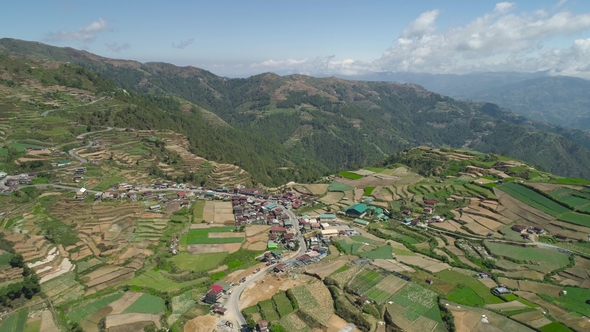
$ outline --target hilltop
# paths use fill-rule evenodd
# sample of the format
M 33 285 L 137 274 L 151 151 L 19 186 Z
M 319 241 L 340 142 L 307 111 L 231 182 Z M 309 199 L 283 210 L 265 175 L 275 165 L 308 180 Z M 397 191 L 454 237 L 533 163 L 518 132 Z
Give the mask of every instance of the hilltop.
M 377 162 L 398 151 L 420 145 L 460 147 L 487 152 L 495 152 L 524 160 L 559 175 L 590 178 L 590 173 L 585 166 L 590 160 L 588 133 L 534 122 L 489 103 L 459 101 L 428 91 L 418 85 L 345 80 L 334 78 L 315 78 L 301 75 L 281 76 L 269 73 L 242 79 L 228 79 L 194 67 L 180 67 L 163 63 L 143 63 L 103 58 L 83 51 L 3 38 L 0 42 L 0 52 L 35 59 L 70 62 L 81 66 L 131 92 L 136 92 L 134 98 L 150 99 L 152 105 L 170 111 L 168 102 L 153 103 L 164 96 L 190 103 L 201 116 L 228 125 L 211 136 L 224 143 L 206 147 L 212 140 L 203 139 L 209 132 L 208 128 L 201 129 L 206 135 L 197 135 L 190 128 L 149 120 L 162 116 L 154 107 L 142 121 L 129 122 L 135 126 L 147 129 L 168 129 L 179 131 L 188 136 L 194 153 L 203 157 L 237 165 L 249 172 L 258 183 L 276 185 L 290 181 L 307 181 L 340 169 L 357 167 Z M 103 117 L 95 117 L 93 122 L 102 126 L 111 124 Z

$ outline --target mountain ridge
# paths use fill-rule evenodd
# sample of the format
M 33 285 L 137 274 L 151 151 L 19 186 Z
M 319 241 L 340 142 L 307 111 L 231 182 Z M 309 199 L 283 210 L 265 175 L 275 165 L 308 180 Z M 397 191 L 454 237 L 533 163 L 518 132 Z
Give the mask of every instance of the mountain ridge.
M 33 58 L 55 54 L 54 61 L 70 61 L 113 81 L 119 87 L 135 92 L 137 96 L 163 105 L 168 95 L 184 100 L 215 115 L 229 125 L 224 132 L 226 142 L 243 140 L 241 158 L 233 158 L 226 150 L 222 161 L 237 164 L 253 174 L 259 182 L 277 184 L 291 176 L 302 176 L 298 169 L 306 163 L 309 176 L 317 177 L 327 172 L 345 168 L 352 168 L 375 163 L 398 151 L 420 145 L 468 148 L 485 152 L 497 152 L 521 159 L 558 174 L 590 178 L 590 172 L 583 166 L 590 163 L 590 138 L 583 132 L 565 129 L 533 121 L 489 103 L 456 100 L 428 90 L 418 84 L 399 84 L 388 82 L 352 81 L 337 78 L 319 78 L 302 75 L 280 76 L 269 72 L 246 78 L 229 79 L 195 67 L 181 67 L 159 62 L 142 63 L 96 57 L 87 52 L 79 52 L 36 43 L 2 39 L 0 43 L 0 53 L 27 54 Z M 217 153 L 200 151 L 204 139 L 194 132 L 189 138 L 195 154 L 214 160 Z M 135 122 L 144 116 L 137 109 L 131 113 Z M 97 124 L 108 125 L 108 121 L 96 117 Z M 162 117 L 154 107 L 150 116 Z M 274 174 L 275 179 L 262 175 L 270 172 Z M 175 129 L 190 132 L 189 127 Z M 257 169 L 256 164 L 269 166 Z M 148 125 L 159 126 L 155 121 Z

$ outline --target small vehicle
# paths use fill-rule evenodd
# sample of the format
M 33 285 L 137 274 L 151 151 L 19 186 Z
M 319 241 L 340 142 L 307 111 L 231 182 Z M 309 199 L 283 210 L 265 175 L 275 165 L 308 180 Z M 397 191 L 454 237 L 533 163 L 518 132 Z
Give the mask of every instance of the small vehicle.
M 260 270 L 260 268 L 258 268 L 254 270 L 253 273 L 254 274 L 258 273 Z

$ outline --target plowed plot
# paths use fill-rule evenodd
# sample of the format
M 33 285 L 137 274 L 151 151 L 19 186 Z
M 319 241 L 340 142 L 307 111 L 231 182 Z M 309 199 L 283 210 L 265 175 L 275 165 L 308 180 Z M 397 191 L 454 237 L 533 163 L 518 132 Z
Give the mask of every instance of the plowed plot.
M 329 184 L 308 184 L 304 186 L 313 194 L 319 196 L 319 195 L 323 195 L 327 191 Z
M 329 205 L 334 204 L 338 202 L 344 197 L 344 193 L 342 192 L 328 192 L 325 196 L 319 199 L 319 201 L 327 205 Z
M 252 225 L 247 227 L 246 228 L 246 236 L 249 237 L 250 237 L 259 233 L 265 232 L 269 230 L 270 228 L 270 226 L 258 225 Z
M 412 256 L 396 256 L 397 260 L 406 264 L 413 266 L 417 266 L 427 270 L 434 273 L 450 268 L 451 267 L 447 264 L 439 261 L 426 256 L 421 255 L 417 254 Z
M 133 292 L 126 292 L 121 298 L 111 303 L 110 306 L 112 309 L 111 313 L 112 315 L 121 313 L 126 309 L 139 298 L 142 294 L 143 293 Z
M 161 328 L 160 320 L 160 316 L 151 314 L 129 313 L 131 314 L 126 314 L 110 315 L 106 317 L 106 327 L 107 329 L 114 326 L 124 325 L 139 322 L 151 321 L 159 328 Z
M 535 331 L 506 317 L 497 314 L 491 311 L 479 308 L 462 306 L 458 306 L 454 304 L 451 304 L 446 307 L 451 311 L 455 319 L 455 324 L 458 332 L 492 332 L 509 331 L 532 332 Z M 486 316 L 488 322 L 482 322 L 482 315 Z
M 232 253 L 237 251 L 241 248 L 241 243 L 222 243 L 218 244 L 193 244 L 187 246 L 187 251 L 193 254 L 207 253 L 222 252 L 227 252 Z
M 207 201 L 204 208 L 203 213 L 203 219 L 207 221 L 213 222 L 217 224 L 233 224 L 235 223 L 232 204 L 231 202 Z
M 371 264 L 379 267 L 385 270 L 403 273 L 408 272 L 408 273 L 412 273 L 417 272 L 411 267 L 406 265 L 396 261 L 397 260 L 389 259 L 375 259 L 375 260 L 371 262 Z
M 205 315 L 207 316 L 203 316 L 197 317 L 189 321 L 184 327 L 184 332 L 209 332 L 214 331 L 216 327 L 217 319 L 215 316 Z
M 220 233 L 215 232 L 211 232 L 210 234 L 209 232 L 209 238 L 243 238 L 245 234 L 244 233 L 228 232 L 218 232 Z
M 305 269 L 307 274 L 316 275 L 321 279 L 323 279 L 346 264 L 348 262 L 345 260 L 339 260 L 324 264 L 314 264 Z

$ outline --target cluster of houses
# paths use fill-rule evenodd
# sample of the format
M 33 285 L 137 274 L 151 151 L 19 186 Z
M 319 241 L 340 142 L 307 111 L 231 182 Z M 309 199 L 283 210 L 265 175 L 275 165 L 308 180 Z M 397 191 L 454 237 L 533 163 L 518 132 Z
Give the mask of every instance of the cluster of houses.
M 534 234 L 539 235 L 546 234 L 545 230 L 541 225 L 531 226 L 518 225 L 514 225 L 510 228 L 514 231 L 520 233 L 523 238 L 528 239 L 530 235 Z M 565 238 L 565 236 L 559 234 L 555 237 L 561 238 Z M 561 237 L 557 236 L 560 235 Z
M 5 195 L 10 195 L 13 191 L 17 189 L 18 185 L 26 185 L 31 184 L 33 179 L 37 178 L 37 173 L 24 173 L 17 176 L 13 177 L 6 178 L 4 183 L 6 187 L 0 189 L 0 194 Z M 0 178 L 4 178 L 7 176 L 6 173 L 1 173 L 5 175 Z

